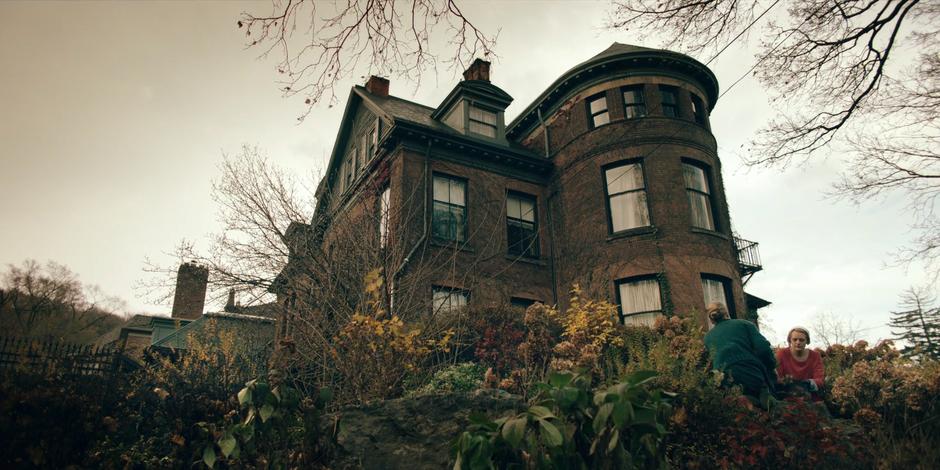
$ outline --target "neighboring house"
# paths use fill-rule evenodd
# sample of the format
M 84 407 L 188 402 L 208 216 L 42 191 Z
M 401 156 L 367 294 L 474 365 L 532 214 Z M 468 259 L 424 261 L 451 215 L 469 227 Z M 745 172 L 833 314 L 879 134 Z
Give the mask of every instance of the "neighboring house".
M 536 301 L 566 305 L 568 289 L 577 282 L 591 295 L 603 297 L 618 305 L 623 323 L 649 325 L 661 314 L 692 314 L 705 324 L 704 307 L 711 300 L 726 303 L 733 316 L 744 317 L 769 303 L 743 292 L 745 281 L 762 268 L 755 243 L 734 236 L 721 175 L 721 165 L 708 117 L 719 95 L 717 79 L 705 65 L 683 54 L 616 43 L 608 49 L 564 73 L 508 124 L 503 114 L 513 98 L 490 81 L 490 63 L 477 59 L 443 101 L 433 108 L 389 95 L 389 81 L 375 76 L 351 90 L 325 177 L 317 190 L 318 205 L 310 225 L 291 228 L 334 258 L 356 248 L 380 253 L 392 306 L 417 301 L 430 311 L 447 310 L 470 304 L 509 303 L 523 307 Z M 303 262 L 292 258 L 278 285 L 279 301 L 285 306 L 296 292 L 290 285 L 291 264 Z
M 234 291 L 230 292 L 225 311 L 220 313 L 204 312 L 208 280 L 208 269 L 193 263 L 184 263 L 179 267 L 171 316 L 148 315 L 136 314 L 125 324 L 100 338 L 96 343 L 112 345 L 121 349 L 126 356 L 139 360 L 143 358 L 145 350 L 154 347 L 162 349 L 188 349 L 190 338 L 206 330 L 208 322 L 215 322 L 211 327 L 233 332 L 245 338 L 244 344 L 252 348 L 267 348 L 273 341 L 275 318 L 279 309 L 276 304 L 264 304 L 244 307 L 235 304 Z
M 216 312 L 207 312 L 199 318 L 159 339 L 154 338 L 151 348 L 167 352 L 190 349 L 192 339 L 216 341 L 226 341 L 225 335 L 230 335 L 229 339 L 235 343 L 234 347 L 238 349 L 243 353 L 257 354 L 262 362 L 266 359 L 273 345 L 275 328 L 275 319 L 270 317 L 250 315 L 238 313 Z

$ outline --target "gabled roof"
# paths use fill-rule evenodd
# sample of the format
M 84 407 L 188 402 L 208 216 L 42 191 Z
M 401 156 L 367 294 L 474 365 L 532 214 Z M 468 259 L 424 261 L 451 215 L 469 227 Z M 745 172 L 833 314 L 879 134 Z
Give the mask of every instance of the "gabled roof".
M 435 108 L 430 107 L 394 96 L 379 96 L 371 93 L 361 86 L 356 86 L 351 89 L 327 170 L 327 179 L 331 179 L 339 165 L 342 157 L 340 153 L 345 147 L 345 143 L 351 129 L 353 118 L 358 111 L 360 106 L 364 106 L 376 115 L 390 128 L 400 125 L 407 125 L 411 128 L 422 129 L 479 145 L 507 151 L 537 159 L 543 159 L 539 155 L 513 142 L 497 141 L 465 135 L 434 119 Z M 317 190 L 317 196 L 321 197 L 326 190 L 326 185 L 322 183 Z M 490 85 L 487 90 L 495 89 L 500 91 L 497 87 Z
M 451 136 L 457 139 L 462 139 L 497 149 L 501 148 L 517 153 L 525 154 L 533 158 L 542 159 L 539 155 L 513 142 L 502 142 L 463 134 L 433 118 L 436 108 L 434 108 L 393 96 L 382 97 L 371 94 L 362 87 L 356 86 L 353 91 L 359 94 L 363 101 L 373 105 L 382 111 L 383 115 L 388 117 L 390 122 L 394 124 L 402 123 L 415 124 L 428 130 Z M 491 85 L 486 88 L 490 90 L 494 89 L 500 90 L 496 87 Z M 464 81 L 460 83 L 476 82 L 478 81 Z

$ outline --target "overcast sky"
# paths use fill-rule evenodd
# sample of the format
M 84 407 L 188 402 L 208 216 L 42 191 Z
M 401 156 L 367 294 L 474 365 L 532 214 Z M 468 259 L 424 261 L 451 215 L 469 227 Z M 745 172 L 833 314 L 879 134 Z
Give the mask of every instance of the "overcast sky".
M 83 280 L 127 301 L 131 312 L 167 313 L 170 306 L 153 304 L 133 286 L 142 279 L 145 256 L 169 264 L 166 255 L 183 238 L 206 247 L 206 235 L 217 230 L 216 210 L 208 194 L 223 153 L 236 154 L 244 143 L 259 147 L 278 164 L 304 175 L 325 168 L 349 87 L 365 80 L 357 76 L 339 87 L 340 105 L 317 108 L 300 126 L 295 119 L 305 110 L 301 99 L 284 100 L 277 89 L 273 60 L 258 60 L 256 51 L 244 49 L 244 36 L 235 24 L 241 11 L 268 12 L 269 1 L 203 2 L 32 2 L 8 0 L 0 3 L 0 120 L 0 265 L 19 264 L 26 258 L 67 264 Z M 891 336 L 885 324 L 903 289 L 927 281 L 918 268 L 885 267 L 891 252 L 911 239 L 902 197 L 890 197 L 858 207 L 824 197 L 842 167 L 837 155 L 789 170 L 745 171 L 740 161 L 749 138 L 773 113 L 758 82 L 747 77 L 719 102 L 710 117 L 722 160 L 725 187 L 735 230 L 744 238 L 759 242 L 765 270 L 755 275 L 745 289 L 774 303 L 762 311 L 774 343 L 780 343 L 791 325 L 810 325 L 819 313 L 829 313 L 861 325 L 868 340 Z M 564 71 L 617 42 L 657 47 L 655 40 L 642 41 L 630 33 L 605 31 L 606 1 L 515 1 L 511 2 L 464 2 L 464 12 L 486 32 L 500 31 L 492 73 L 493 82 L 515 97 L 507 112 L 507 123 Z M 391 76 L 391 94 L 436 107 L 459 78 L 453 71 L 426 76 L 420 88 Z M 753 65 L 754 57 L 745 48 L 733 47 L 711 64 L 723 91 Z

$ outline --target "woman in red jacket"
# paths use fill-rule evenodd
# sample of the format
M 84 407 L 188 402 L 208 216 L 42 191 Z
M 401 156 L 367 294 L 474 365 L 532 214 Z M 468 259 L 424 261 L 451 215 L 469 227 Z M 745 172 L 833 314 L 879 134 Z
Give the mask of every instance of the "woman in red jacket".
M 823 385 L 825 373 L 822 358 L 818 351 L 807 349 L 810 339 L 809 333 L 805 328 L 795 327 L 789 331 L 787 340 L 789 348 L 777 350 L 776 355 L 778 363 L 777 374 L 780 380 L 788 379 L 804 387 L 816 397 L 819 390 Z

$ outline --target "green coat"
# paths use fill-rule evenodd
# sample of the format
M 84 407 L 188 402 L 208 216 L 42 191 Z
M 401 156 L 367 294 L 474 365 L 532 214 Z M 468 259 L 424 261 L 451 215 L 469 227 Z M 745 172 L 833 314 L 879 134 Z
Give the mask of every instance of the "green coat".
M 720 322 L 705 335 L 704 342 L 711 355 L 713 367 L 726 373 L 734 383 L 742 386 L 746 395 L 758 396 L 763 388 L 774 389 L 774 370 L 776 366 L 776 359 L 770 344 L 760 333 L 752 322 L 738 319 L 731 319 Z

